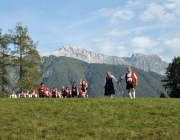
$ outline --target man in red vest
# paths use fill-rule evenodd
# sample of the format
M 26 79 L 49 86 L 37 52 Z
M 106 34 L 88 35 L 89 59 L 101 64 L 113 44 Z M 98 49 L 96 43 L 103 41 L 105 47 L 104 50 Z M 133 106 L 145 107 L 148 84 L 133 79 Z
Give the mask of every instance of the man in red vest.
M 77 89 L 76 82 L 73 82 L 72 88 L 71 92 L 72 90 L 72 95 L 73 99 L 75 97 L 77 97 L 78 87 Z
M 131 69 L 129 66 L 127 69 L 127 73 L 122 76 L 117 82 L 117 84 L 123 79 L 127 80 L 126 81 L 126 88 L 130 97 L 131 98 L 135 98 L 135 86 L 139 85 L 138 84 L 138 79 L 136 75 Z M 132 96 L 131 93 L 131 89 L 132 91 Z
M 45 97 L 46 89 L 46 88 L 42 82 L 41 85 L 38 89 L 39 94 L 39 98 L 44 98 Z

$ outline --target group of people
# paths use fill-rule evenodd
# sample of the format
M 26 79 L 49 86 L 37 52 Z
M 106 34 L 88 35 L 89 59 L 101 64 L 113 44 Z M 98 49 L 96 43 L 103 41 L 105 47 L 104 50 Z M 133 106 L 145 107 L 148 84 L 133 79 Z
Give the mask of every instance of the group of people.
M 41 85 L 38 89 L 38 94 L 36 94 L 35 90 L 30 94 L 28 90 L 25 94 L 22 90 L 18 97 L 21 98 L 60 98 L 77 98 L 75 97 L 82 98 L 88 98 L 87 89 L 88 91 L 88 85 L 85 80 L 81 79 L 80 82 L 81 88 L 78 89 L 77 85 L 76 87 L 76 82 L 73 82 L 71 90 L 69 87 L 63 87 L 63 85 L 60 91 L 57 90 L 57 88 L 53 87 L 52 91 L 50 92 L 48 88 L 47 89 L 43 83 L 41 83 Z M 130 98 L 135 98 L 135 86 L 139 85 L 138 84 L 138 79 L 136 75 L 129 66 L 127 69 L 127 73 L 126 73 L 118 80 L 109 72 L 111 71 L 106 72 L 106 75 L 104 87 L 105 91 L 104 95 L 106 96 L 110 96 L 112 99 L 115 94 L 114 86 L 113 81 L 114 80 L 118 85 L 121 80 L 125 79 L 126 83 L 126 88 Z M 10 98 L 17 98 L 17 95 L 16 95 L 13 90 L 12 93 L 10 96 Z
M 115 94 L 114 85 L 112 81 L 113 79 L 118 85 L 120 81 L 124 79 L 125 79 L 126 83 L 126 88 L 130 98 L 133 99 L 131 98 L 135 98 L 135 86 L 139 85 L 138 84 L 138 79 L 136 75 L 129 66 L 128 68 L 127 66 L 127 73 L 126 73 L 118 80 L 112 75 L 111 74 L 109 71 L 106 73 L 107 77 L 106 75 L 104 87 L 105 89 L 105 94 L 103 95 L 108 96 L 110 96 L 112 99 L 114 94 Z
M 64 88 L 66 87 L 62 86 L 61 90 L 59 92 L 54 86 L 52 90 L 51 93 L 49 89 L 45 87 L 44 83 L 41 83 L 41 85 L 38 89 L 38 94 L 37 94 L 34 89 L 33 92 L 30 94 L 28 90 L 27 91 L 25 94 L 23 91 L 19 94 L 19 96 L 16 95 L 13 89 L 11 96 L 10 94 L 10 98 L 19 98 L 17 97 L 22 98 L 88 98 L 88 92 L 87 94 L 88 86 L 88 85 L 85 80 L 81 79 L 80 82 L 81 88 L 78 89 L 77 84 L 76 86 L 76 82 L 73 82 L 71 90 L 69 87 Z

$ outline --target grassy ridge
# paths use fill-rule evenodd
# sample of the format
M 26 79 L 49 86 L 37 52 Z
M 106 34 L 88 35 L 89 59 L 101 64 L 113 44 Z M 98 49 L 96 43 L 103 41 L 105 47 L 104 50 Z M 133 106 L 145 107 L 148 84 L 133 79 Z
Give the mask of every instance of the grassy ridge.
M 166 99 L 138 98 L 134 100 L 123 98 L 96 98 L 92 99 L 88 99 L 0 99 L 1 112 L 0 117 L 0 139 L 34 139 L 32 140 L 41 139 L 76 139 L 74 140 L 85 139 L 91 140 L 98 139 L 176 139 L 180 139 L 180 107 L 179 109 L 180 99 Z

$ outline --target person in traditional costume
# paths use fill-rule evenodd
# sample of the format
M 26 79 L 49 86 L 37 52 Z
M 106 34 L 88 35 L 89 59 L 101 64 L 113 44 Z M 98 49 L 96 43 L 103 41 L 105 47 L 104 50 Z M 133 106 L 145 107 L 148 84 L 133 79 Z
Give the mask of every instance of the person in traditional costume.
M 61 93 L 62 97 L 65 98 L 67 97 L 67 93 L 64 87 L 65 86 L 62 86 Z
M 124 74 L 117 82 L 118 85 L 120 81 L 124 79 L 125 79 L 126 83 L 126 88 L 129 95 L 131 99 L 134 98 L 135 98 L 135 86 L 139 85 L 138 84 L 138 79 L 136 75 L 129 66 L 128 68 L 127 66 L 127 73 Z M 132 95 L 131 93 L 132 91 Z
M 67 88 L 66 86 L 66 89 L 67 97 L 70 98 L 72 97 L 71 91 L 68 86 Z
M 88 85 L 85 80 L 81 79 L 80 80 L 80 85 L 83 87 L 81 88 L 84 96 L 87 97 L 88 97 L 87 91 L 88 89 Z
M 54 86 L 53 89 L 51 93 L 52 93 L 52 98 L 56 98 L 57 92 L 56 88 Z
M 38 89 L 39 94 L 39 98 L 44 98 L 45 97 L 46 87 L 45 88 L 44 83 L 41 83 L 41 85 Z
M 50 93 L 49 88 L 46 88 L 46 90 L 45 94 L 46 98 L 50 98 Z
M 84 98 L 82 89 L 80 88 L 79 87 L 79 92 L 77 94 L 79 99 L 80 98 Z
M 25 95 L 23 91 L 19 94 L 20 99 L 21 98 L 25 98 Z
M 29 90 L 28 89 L 26 95 L 25 93 L 25 98 L 30 98 Z
M 77 97 L 78 89 L 77 85 L 76 87 L 76 82 L 73 82 L 72 88 L 71 92 L 72 90 L 72 96 L 73 98 Z
M 12 90 L 12 94 L 10 94 L 10 98 L 17 98 L 17 95 L 16 95 L 14 90 Z
M 37 95 L 34 89 L 33 92 L 31 94 L 31 98 L 37 98 Z
M 57 88 L 56 89 L 56 98 L 60 98 L 60 94 Z
M 105 82 L 104 86 L 105 90 L 105 94 L 103 95 L 108 96 L 110 96 L 112 99 L 114 94 L 115 96 L 114 83 L 113 85 L 113 80 L 117 82 L 117 79 L 112 75 L 111 75 L 110 71 L 107 71 L 106 74 Z

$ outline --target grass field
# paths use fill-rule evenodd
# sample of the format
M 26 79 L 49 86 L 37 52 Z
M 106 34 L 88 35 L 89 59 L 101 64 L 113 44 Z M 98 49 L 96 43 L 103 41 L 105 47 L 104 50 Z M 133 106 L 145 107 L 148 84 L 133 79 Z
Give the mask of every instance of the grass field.
M 180 100 L 178 99 L 137 98 L 132 100 L 125 98 L 112 98 L 114 99 L 106 98 L 72 99 L 2 99 L 0 101 L 0 140 L 7 140 L 20 139 L 37 140 L 41 139 L 52 140 L 56 140 L 60 139 L 69 140 L 99 140 L 103 139 L 105 140 L 138 139 L 152 140 L 157 139 L 172 139 L 176 140 L 180 139 Z

